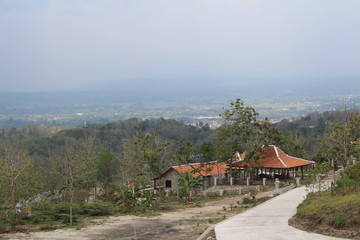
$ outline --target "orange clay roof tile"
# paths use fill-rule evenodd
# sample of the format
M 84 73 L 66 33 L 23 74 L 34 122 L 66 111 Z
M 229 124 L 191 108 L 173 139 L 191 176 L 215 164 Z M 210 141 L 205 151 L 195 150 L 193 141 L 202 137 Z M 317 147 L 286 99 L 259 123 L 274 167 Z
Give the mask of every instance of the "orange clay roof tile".
M 200 163 L 184 165 L 177 166 L 173 166 L 171 167 L 160 176 L 152 179 L 157 179 L 161 178 L 167 173 L 172 170 L 173 170 L 179 173 L 179 174 L 183 174 L 188 171 L 193 170 L 193 177 L 204 176 L 210 176 L 215 175 L 224 174 L 228 172 L 228 167 L 226 163 L 210 162 L 208 163 L 204 163 L 200 164 Z
M 272 168 L 280 169 L 285 168 L 293 168 L 297 167 L 306 166 L 311 164 L 314 162 L 290 156 L 286 154 L 281 150 L 277 147 L 272 145 L 270 146 L 266 146 L 262 148 L 262 152 L 258 154 L 260 156 L 258 160 L 253 159 L 249 162 L 241 161 L 234 163 L 234 166 L 236 167 L 253 166 L 255 167 Z

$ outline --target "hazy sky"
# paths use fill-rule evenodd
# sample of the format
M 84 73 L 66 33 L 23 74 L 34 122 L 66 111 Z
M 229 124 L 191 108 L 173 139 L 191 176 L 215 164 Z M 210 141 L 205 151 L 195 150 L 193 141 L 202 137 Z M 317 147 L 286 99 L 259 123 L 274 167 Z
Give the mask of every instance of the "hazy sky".
M 260 81 L 298 81 L 305 78 L 309 81 L 331 78 L 352 78 L 360 82 L 360 0 L 184 0 L 13 0 L 0 0 L 0 91 L 45 91 L 91 89 L 146 81 L 163 82 L 170 84 L 190 84 L 196 82 L 212 84 L 221 81 L 225 84 L 241 83 L 256 79 Z

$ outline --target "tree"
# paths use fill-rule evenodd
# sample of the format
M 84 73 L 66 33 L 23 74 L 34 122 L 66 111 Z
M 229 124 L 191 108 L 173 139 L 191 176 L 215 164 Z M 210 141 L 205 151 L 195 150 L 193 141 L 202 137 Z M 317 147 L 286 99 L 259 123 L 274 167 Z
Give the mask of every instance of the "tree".
M 259 129 L 259 124 L 256 120 L 257 113 L 254 108 L 250 107 L 244 105 L 244 103 L 240 98 L 235 101 L 230 103 L 230 108 L 225 110 L 221 115 L 223 119 L 223 126 L 218 129 L 215 140 L 216 142 L 216 150 L 215 150 L 217 158 L 223 160 L 227 160 L 233 156 L 237 152 L 244 152 L 252 147 L 251 141 L 255 139 Z
M 322 156 L 326 158 L 330 162 L 334 165 L 340 164 L 346 169 L 348 162 L 351 158 L 359 158 L 360 152 L 355 143 L 360 140 L 360 117 L 359 113 L 355 112 L 349 115 L 345 123 L 335 122 L 336 123 L 327 122 L 326 131 L 324 137 L 321 142 L 322 148 Z
M 87 198 L 88 200 L 90 190 L 96 187 L 97 180 L 98 154 L 98 149 L 96 145 L 94 137 L 87 137 L 79 141 L 75 148 L 75 155 L 77 159 L 79 170 L 77 177 L 77 184 L 79 188 L 84 189 L 87 193 Z M 96 197 L 96 194 L 94 194 L 94 201 Z
M 273 127 L 267 117 L 258 125 L 257 137 L 259 140 L 260 144 L 267 146 L 268 145 L 278 145 L 283 141 L 283 137 L 280 132 Z
M 65 183 L 65 187 L 67 191 L 67 197 L 70 204 L 70 225 L 72 225 L 73 216 L 72 211 L 73 204 L 74 200 L 74 196 L 75 192 L 81 190 L 85 190 L 87 197 L 91 188 L 95 186 L 96 182 L 97 166 L 97 154 L 94 139 L 90 137 L 77 141 L 73 139 L 66 139 L 65 145 L 60 154 L 64 159 L 64 167 Z
M 169 152 L 169 142 L 161 138 L 155 133 L 142 133 L 139 127 L 136 127 L 135 133 L 131 138 L 127 139 L 123 145 L 123 155 L 121 159 L 120 168 L 120 172 L 124 182 L 128 185 L 132 184 L 143 185 L 148 182 L 151 176 L 155 176 L 161 173 L 162 168 L 166 166 L 168 158 Z
M 193 174 L 194 172 L 195 171 L 192 170 L 188 171 L 183 174 L 181 174 L 181 178 L 179 180 L 180 191 L 186 195 L 186 198 L 188 202 L 191 202 L 192 200 L 192 191 L 201 186 L 202 186 L 202 180 L 200 175 L 196 177 L 195 178 Z
M 203 161 L 205 162 L 209 162 L 214 160 L 214 145 L 210 142 L 204 142 L 200 147 L 200 152 L 202 155 Z
M 191 156 L 194 155 L 195 151 L 195 150 L 192 144 L 186 137 L 182 137 L 181 139 L 176 142 L 176 144 L 173 155 L 172 157 L 175 162 L 175 164 L 180 165 L 185 164 L 189 164 L 191 160 Z
M 108 149 L 104 147 L 102 147 L 98 153 L 97 170 L 97 180 L 102 183 L 104 189 L 106 189 L 108 185 L 112 183 L 113 181 L 113 177 L 115 174 L 118 167 L 118 160 L 112 152 Z
M 303 137 L 299 137 L 291 135 L 287 136 L 281 136 L 281 142 L 278 143 L 278 147 L 280 148 L 289 155 L 301 158 L 306 158 L 305 144 L 305 140 Z
M 320 195 L 322 183 L 321 185 L 322 178 L 330 169 L 330 167 L 328 163 L 324 162 L 316 165 L 316 166 L 309 174 L 309 176 L 313 183 L 309 186 L 312 187 L 313 187 L 315 191 L 316 184 L 318 184 L 318 192 Z
M 38 176 L 33 159 L 29 156 L 27 150 L 21 146 L 14 142 L 8 142 L 4 141 L 0 143 L 0 201 L 4 204 L 8 206 L 11 210 L 16 211 L 16 205 L 19 200 L 27 200 L 32 197 L 33 197 L 39 188 L 38 180 Z

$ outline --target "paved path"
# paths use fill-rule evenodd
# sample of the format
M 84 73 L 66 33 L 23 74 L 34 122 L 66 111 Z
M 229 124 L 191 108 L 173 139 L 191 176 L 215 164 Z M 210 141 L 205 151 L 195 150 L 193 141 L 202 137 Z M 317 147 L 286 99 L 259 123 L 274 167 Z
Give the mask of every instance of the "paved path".
M 307 193 L 305 187 L 299 187 L 287 192 L 243 213 L 240 214 L 220 223 L 215 226 L 216 240 L 259 240 L 264 239 L 268 240 L 272 239 L 281 240 L 321 240 L 340 239 L 303 231 L 294 228 L 288 225 L 288 221 L 296 212 L 296 207 L 304 200 Z

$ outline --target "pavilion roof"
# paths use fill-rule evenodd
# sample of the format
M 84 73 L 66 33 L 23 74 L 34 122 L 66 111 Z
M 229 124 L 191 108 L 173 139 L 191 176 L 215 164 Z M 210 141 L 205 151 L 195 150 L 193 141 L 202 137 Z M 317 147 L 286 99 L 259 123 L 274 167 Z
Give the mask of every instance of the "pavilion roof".
M 219 163 L 215 161 L 214 162 L 202 163 L 187 164 L 187 165 L 172 166 L 168 169 L 161 175 L 158 177 L 152 179 L 159 179 L 161 178 L 170 171 L 175 171 L 179 173 L 180 174 L 184 174 L 184 173 L 192 170 L 193 171 L 192 175 L 194 176 L 192 177 L 205 176 L 210 176 L 215 175 L 224 174 L 228 172 L 228 168 L 227 163 Z
M 286 154 L 279 148 L 273 145 L 272 145 L 262 147 L 262 151 L 258 153 L 260 157 L 256 160 L 252 159 L 248 162 L 242 158 L 238 161 L 234 161 L 232 165 L 235 167 L 257 167 L 277 169 L 284 169 L 300 167 L 310 165 L 315 162 L 295 157 L 290 156 Z

